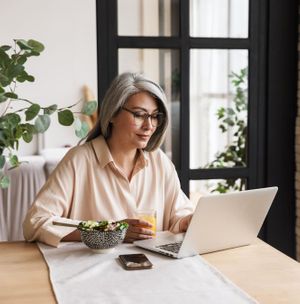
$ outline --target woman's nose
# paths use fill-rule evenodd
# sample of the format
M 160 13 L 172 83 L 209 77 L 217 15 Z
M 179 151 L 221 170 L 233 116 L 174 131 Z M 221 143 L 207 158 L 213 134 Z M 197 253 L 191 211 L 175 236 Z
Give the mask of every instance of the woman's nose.
M 152 125 L 152 121 L 150 116 L 144 119 L 143 127 L 147 129 L 151 129 L 155 127 Z

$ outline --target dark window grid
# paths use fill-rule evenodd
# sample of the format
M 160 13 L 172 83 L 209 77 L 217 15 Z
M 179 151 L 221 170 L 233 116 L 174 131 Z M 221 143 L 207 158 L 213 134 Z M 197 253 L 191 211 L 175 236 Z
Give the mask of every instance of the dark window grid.
M 163 37 L 125 36 L 119 36 L 115 38 L 116 47 L 119 48 L 176 48 L 180 49 L 182 47 L 194 48 L 205 49 L 251 49 L 251 43 L 250 39 L 244 39 L 222 38 L 196 38 L 186 37 L 186 39 L 183 37 Z
M 226 168 L 206 169 L 196 169 L 198 170 L 193 169 L 189 170 L 189 179 L 195 180 L 208 179 L 222 179 L 243 178 L 249 178 L 249 169 L 247 168 L 233 167 L 235 168 Z
M 267 47 L 268 35 L 267 31 L 268 25 L 268 1 L 262 1 L 250 0 L 249 3 L 250 12 L 249 23 L 249 35 L 251 39 L 251 48 L 249 51 L 249 61 L 248 98 L 249 102 L 248 111 L 248 155 L 252 156 L 248 160 L 248 164 L 251 178 L 249 180 L 249 189 L 254 188 L 266 186 L 266 157 L 267 153 L 266 142 L 266 120 L 267 115 L 266 111 L 267 95 L 266 89 L 267 87 L 267 74 L 266 70 L 267 56 Z
M 107 12 L 108 12 L 107 2 L 102 0 L 101 1 L 97 0 L 96 3 L 96 12 L 98 17 L 96 21 L 97 33 L 97 70 L 98 92 L 98 99 L 100 103 L 104 96 L 105 91 L 109 85 L 108 80 L 109 82 L 109 63 L 107 59 L 109 52 L 108 48 L 103 48 L 103 45 L 107 45 L 109 40 L 108 29 L 108 16 Z

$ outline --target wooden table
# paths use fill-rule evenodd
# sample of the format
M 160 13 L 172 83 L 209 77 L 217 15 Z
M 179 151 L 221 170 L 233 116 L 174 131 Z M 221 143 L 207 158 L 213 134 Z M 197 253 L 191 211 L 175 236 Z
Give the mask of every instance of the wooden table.
M 258 240 L 255 244 L 234 249 L 213 253 L 203 255 L 204 258 L 250 295 L 261 303 L 268 303 L 272 304 L 281 303 L 300 303 L 300 264 L 263 242 Z M 23 242 L 2 242 L 0 245 L 0 303 L 56 303 L 49 279 L 48 270 L 45 262 L 36 245 Z

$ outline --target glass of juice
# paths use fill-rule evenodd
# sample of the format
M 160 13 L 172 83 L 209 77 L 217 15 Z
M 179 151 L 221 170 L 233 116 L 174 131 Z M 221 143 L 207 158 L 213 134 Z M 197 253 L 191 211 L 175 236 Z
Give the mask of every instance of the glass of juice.
M 152 228 L 148 228 L 154 232 L 154 235 L 152 236 L 155 236 L 156 230 L 156 210 L 152 209 L 148 209 L 146 210 L 137 210 L 137 217 L 138 219 L 146 221 L 151 223 L 152 224 Z

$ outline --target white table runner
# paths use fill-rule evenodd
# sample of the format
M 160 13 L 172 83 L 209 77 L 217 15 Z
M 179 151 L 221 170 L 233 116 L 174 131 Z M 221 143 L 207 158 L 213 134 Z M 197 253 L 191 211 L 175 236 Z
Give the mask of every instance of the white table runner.
M 174 304 L 179 303 L 231 304 L 258 303 L 217 271 L 199 256 L 182 259 L 173 259 L 138 248 L 130 244 L 120 244 L 112 254 L 98 254 L 93 252 L 81 243 L 64 243 L 59 249 L 39 243 L 39 247 L 49 267 L 50 278 L 57 301 L 62 304 L 87 303 L 91 304 L 96 303 L 110 303 L 123 304 L 141 303 L 145 304 L 170 303 Z M 118 260 L 118 254 L 142 253 L 146 254 L 154 265 L 153 269 L 128 271 L 124 270 Z

